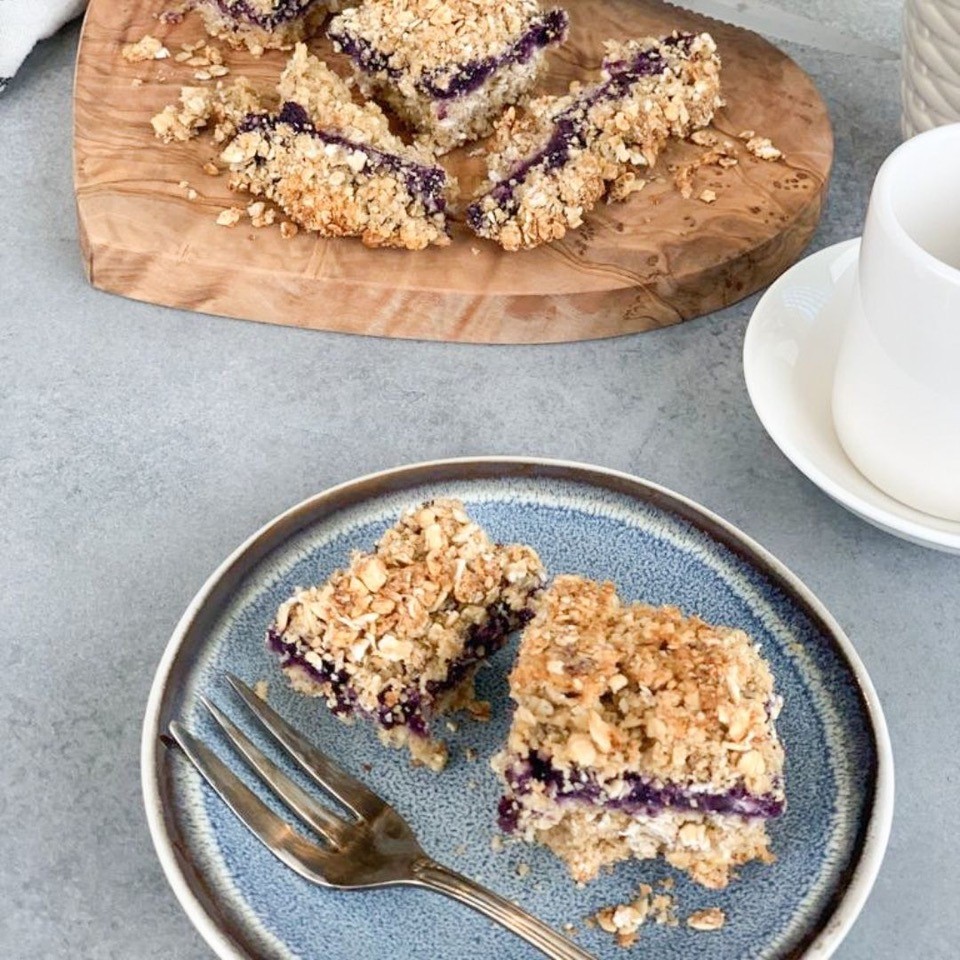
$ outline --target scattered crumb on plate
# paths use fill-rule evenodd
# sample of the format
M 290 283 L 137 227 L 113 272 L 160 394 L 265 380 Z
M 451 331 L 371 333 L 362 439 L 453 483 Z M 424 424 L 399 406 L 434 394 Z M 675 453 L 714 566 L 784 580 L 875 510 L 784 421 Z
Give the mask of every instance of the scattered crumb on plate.
M 631 902 L 604 907 L 587 919 L 588 924 L 595 923 L 602 930 L 615 936 L 619 946 L 626 948 L 635 945 L 639 936 L 638 931 L 645 923 L 651 920 L 659 925 L 664 925 L 674 927 L 678 925 L 674 898 L 666 893 L 654 894 L 653 889 L 649 884 L 639 884 L 637 897 Z
M 725 922 L 725 913 L 719 908 L 715 907 L 711 907 L 696 911 L 687 918 L 686 922 L 689 927 L 697 931 L 713 931 L 721 929 Z

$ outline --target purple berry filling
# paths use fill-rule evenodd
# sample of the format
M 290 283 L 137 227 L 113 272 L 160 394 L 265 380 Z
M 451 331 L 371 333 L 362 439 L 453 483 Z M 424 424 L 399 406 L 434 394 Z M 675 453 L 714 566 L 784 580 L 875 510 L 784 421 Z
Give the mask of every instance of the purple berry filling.
M 632 61 L 604 61 L 604 67 L 609 75 L 608 79 L 594 88 L 556 116 L 552 133 L 546 144 L 515 167 L 507 178 L 494 186 L 488 193 L 467 208 L 467 221 L 475 231 L 481 231 L 486 213 L 481 202 L 488 197 L 492 198 L 498 207 L 510 216 L 518 207 L 514 192 L 529 172 L 536 167 L 547 173 L 566 165 L 573 151 L 586 147 L 587 112 L 598 103 L 626 96 L 634 84 L 644 78 L 661 74 L 666 68 L 665 62 L 657 50 L 642 51 Z M 664 45 L 689 47 L 694 38 L 694 34 L 681 34 L 661 41 Z
M 463 97 L 479 89 L 500 68 L 529 61 L 534 54 L 550 45 L 562 42 L 566 36 L 569 20 L 567 13 L 561 9 L 555 9 L 533 20 L 525 32 L 500 55 L 468 61 L 451 68 L 442 68 L 423 74 L 415 85 L 418 91 L 433 99 L 441 101 Z M 368 74 L 383 74 L 396 80 L 403 75 L 403 70 L 390 64 L 390 55 L 376 49 L 370 41 L 344 33 L 328 31 L 328 35 L 341 51 L 350 57 L 361 71 Z
M 310 8 L 316 4 L 319 0 L 282 0 L 270 14 L 263 14 L 245 0 L 216 0 L 217 5 L 224 15 L 235 20 L 240 20 L 268 31 L 275 29 L 278 25 L 291 21 L 307 13 Z
M 424 738 L 429 737 L 429 723 L 434 704 L 439 697 L 460 685 L 480 661 L 493 654 L 503 646 L 509 633 L 519 628 L 532 618 L 533 612 L 529 609 L 513 611 L 500 602 L 487 608 L 487 617 L 482 623 L 473 625 L 468 631 L 461 657 L 451 662 L 445 679 L 441 681 L 427 681 L 425 693 L 413 685 L 401 693 L 399 702 L 391 707 L 384 703 L 382 693 L 377 708 L 373 713 L 359 707 L 357 695 L 350 684 L 350 676 L 331 662 L 321 658 L 321 667 L 307 660 L 304 649 L 294 640 L 287 640 L 273 626 L 267 632 L 267 647 L 281 657 L 281 667 L 295 666 L 301 668 L 315 681 L 324 685 L 332 702 L 331 710 L 336 714 L 362 713 L 369 716 L 387 730 L 406 725 L 414 735 Z
M 258 131 L 266 135 L 280 124 L 289 125 L 297 134 L 307 134 L 329 144 L 335 144 L 366 155 L 372 168 L 399 175 L 411 196 L 421 201 L 428 216 L 444 212 L 446 201 L 442 194 L 446 182 L 446 174 L 442 167 L 422 165 L 382 151 L 363 143 L 317 128 L 309 118 L 306 110 L 299 104 L 289 101 L 283 104 L 279 114 L 248 114 L 237 128 L 240 133 Z
M 772 795 L 752 795 L 741 785 L 718 795 L 696 791 L 674 784 L 657 785 L 637 774 L 629 774 L 624 777 L 630 788 L 624 796 L 609 798 L 593 775 L 583 771 L 561 772 L 537 754 L 532 754 L 524 760 L 518 761 L 507 770 L 507 779 L 514 796 L 532 792 L 534 782 L 544 785 L 549 796 L 562 803 L 572 801 L 624 812 L 632 816 L 655 816 L 667 810 L 690 810 L 699 812 L 738 815 L 743 817 L 769 819 L 780 816 L 784 810 L 784 800 Z M 501 829 L 508 833 L 517 831 L 520 807 L 514 797 L 507 796 L 500 801 L 498 812 Z

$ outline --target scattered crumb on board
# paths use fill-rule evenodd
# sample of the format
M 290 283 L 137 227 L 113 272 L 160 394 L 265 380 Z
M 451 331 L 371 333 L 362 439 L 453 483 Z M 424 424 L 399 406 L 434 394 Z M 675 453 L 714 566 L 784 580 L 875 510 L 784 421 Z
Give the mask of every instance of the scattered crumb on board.
M 162 60 L 170 57 L 170 52 L 157 37 L 147 34 L 138 41 L 126 44 L 122 47 L 122 55 L 124 59 L 131 63 L 141 62 L 149 60 Z

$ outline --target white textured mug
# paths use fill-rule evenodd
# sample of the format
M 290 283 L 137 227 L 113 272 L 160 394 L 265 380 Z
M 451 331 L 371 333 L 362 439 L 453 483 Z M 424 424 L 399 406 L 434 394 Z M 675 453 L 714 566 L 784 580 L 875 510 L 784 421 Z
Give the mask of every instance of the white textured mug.
M 885 160 L 873 186 L 859 257 L 857 283 L 836 370 L 833 393 L 833 419 L 842 447 L 859 470 L 879 488 L 905 504 L 938 517 L 960 521 L 960 123 L 933 129 L 905 142 Z
M 960 0 L 907 0 L 904 10 L 902 60 L 902 130 L 905 138 L 939 125 L 960 121 Z

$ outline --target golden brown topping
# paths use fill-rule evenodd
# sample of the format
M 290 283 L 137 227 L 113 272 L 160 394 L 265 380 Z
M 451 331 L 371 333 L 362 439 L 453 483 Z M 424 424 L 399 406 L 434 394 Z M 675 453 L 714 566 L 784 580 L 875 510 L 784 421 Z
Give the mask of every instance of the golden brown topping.
M 522 758 L 537 750 L 558 769 L 588 768 L 606 782 L 637 771 L 653 780 L 682 784 L 708 784 L 715 793 L 741 784 L 754 795 L 779 794 L 783 755 L 771 718 L 777 703 L 770 670 L 745 632 L 711 625 L 695 617 L 685 617 L 675 608 L 621 603 L 612 583 L 598 583 L 574 576 L 560 576 L 538 599 L 536 617 L 524 631 L 518 658 L 510 679 L 511 695 L 518 705 L 510 734 L 509 752 Z

